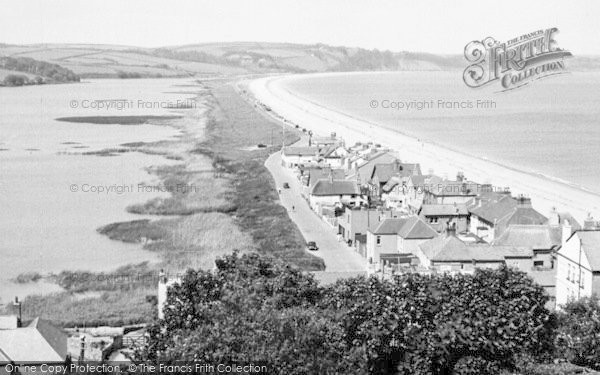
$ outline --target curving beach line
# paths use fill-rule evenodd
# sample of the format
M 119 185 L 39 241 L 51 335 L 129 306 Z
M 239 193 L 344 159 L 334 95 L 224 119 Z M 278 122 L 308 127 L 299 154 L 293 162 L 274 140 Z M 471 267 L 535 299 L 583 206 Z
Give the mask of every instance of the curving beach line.
M 481 183 L 489 183 L 499 187 L 510 187 L 513 195 L 524 194 L 532 198 L 533 207 L 547 217 L 554 206 L 560 211 L 568 211 L 581 223 L 589 212 L 598 219 L 600 211 L 600 195 L 576 188 L 566 183 L 521 171 L 486 160 L 471 156 L 434 144 L 421 141 L 415 138 L 386 128 L 382 125 L 356 118 L 307 100 L 295 94 L 286 88 L 286 83 L 305 77 L 307 75 L 292 75 L 262 78 L 249 82 L 248 88 L 257 100 L 267 105 L 275 112 L 284 118 L 319 135 L 327 135 L 334 132 L 349 144 L 372 141 L 396 151 L 404 162 L 420 162 L 423 171 L 433 170 L 437 174 L 451 178 L 461 170 L 468 179 Z M 334 74 L 353 74 L 351 73 L 322 73 L 310 76 L 326 76 Z

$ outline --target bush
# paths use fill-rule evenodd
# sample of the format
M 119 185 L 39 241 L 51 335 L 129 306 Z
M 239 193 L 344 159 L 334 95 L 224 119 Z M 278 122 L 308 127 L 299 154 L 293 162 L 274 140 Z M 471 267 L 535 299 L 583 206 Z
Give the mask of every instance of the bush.
M 577 301 L 573 301 L 565 305 L 563 310 L 558 315 L 559 323 L 559 327 L 557 331 L 556 344 L 557 355 L 576 365 L 587 366 L 600 371 L 600 302 L 597 296 L 590 298 L 584 298 Z

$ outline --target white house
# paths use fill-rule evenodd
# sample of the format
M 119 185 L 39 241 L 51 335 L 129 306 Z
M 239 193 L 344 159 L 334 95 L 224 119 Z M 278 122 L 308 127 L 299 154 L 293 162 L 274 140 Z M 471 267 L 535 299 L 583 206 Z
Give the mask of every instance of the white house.
M 394 218 L 385 219 L 373 230 L 367 231 L 367 258 L 370 263 L 382 266 L 386 261 L 392 263 L 401 263 L 403 258 L 407 259 L 416 257 L 416 253 L 419 245 L 437 236 L 437 232 L 417 216 Z
M 556 279 L 556 304 L 558 308 L 572 299 L 577 299 L 585 297 L 589 297 L 593 294 L 598 294 L 600 290 L 600 230 L 584 230 L 573 233 L 565 242 L 562 247 L 558 250 L 556 260 L 557 264 Z
M 346 158 L 349 153 L 343 145 L 339 144 L 335 144 L 323 148 L 320 152 L 320 160 L 326 165 L 332 168 L 343 168 L 346 164 Z
M 322 207 L 327 206 L 333 206 L 341 204 L 345 204 L 351 206 L 358 206 L 365 201 L 358 186 L 354 181 L 344 180 L 338 180 L 331 178 L 318 180 L 312 187 L 309 194 L 309 203 L 313 210 L 320 213 Z
M 289 168 L 294 168 L 300 166 L 298 165 L 307 164 L 312 162 L 316 162 L 318 155 L 319 148 L 315 147 L 284 147 L 281 156 L 283 165 Z

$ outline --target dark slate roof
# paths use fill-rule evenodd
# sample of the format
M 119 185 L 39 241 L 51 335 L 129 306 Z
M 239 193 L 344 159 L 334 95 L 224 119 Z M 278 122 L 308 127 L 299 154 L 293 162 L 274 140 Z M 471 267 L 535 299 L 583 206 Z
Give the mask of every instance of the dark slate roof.
M 551 249 L 560 245 L 562 240 L 562 228 L 548 225 L 511 225 L 492 243 L 496 245 L 504 245 L 509 246 L 524 247 L 532 249 Z
M 577 233 L 581 241 L 582 249 L 586 255 L 587 258 L 593 271 L 600 271 L 600 231 L 578 231 Z
M 314 155 L 316 156 L 319 149 L 315 147 L 285 147 L 283 150 L 283 154 L 289 156 L 309 156 Z
M 354 181 L 344 180 L 337 180 L 321 179 L 316 182 L 313 186 L 311 190 L 311 195 L 320 196 L 345 195 L 360 194 L 360 191 L 357 185 Z
M 522 206 L 518 204 L 517 200 L 509 196 L 505 196 L 499 200 L 490 202 L 479 207 L 471 209 L 471 214 L 476 216 L 490 223 L 500 223 L 504 225 L 514 225 L 523 224 L 536 225 L 545 224 L 548 219 L 530 206 Z
M 407 220 L 398 233 L 399 236 L 405 239 L 430 239 L 436 237 L 438 234 L 433 228 L 417 216 L 413 216 Z
M 465 204 L 423 204 L 421 210 L 421 215 L 426 216 L 447 216 L 464 215 L 468 215 L 468 211 Z
M 397 179 L 406 178 L 415 175 L 421 175 L 420 165 L 418 164 L 402 163 L 398 160 L 390 163 L 381 163 L 375 165 L 372 173 L 371 178 L 377 177 L 380 183 L 385 183 L 390 181 L 393 179 L 399 180 Z
M 544 216 L 531 207 L 516 206 L 512 212 L 498 220 L 498 223 L 508 226 L 513 225 L 539 225 L 547 223 L 548 219 Z
M 374 166 L 373 171 L 370 177 L 372 178 L 377 177 L 380 183 L 384 183 L 390 180 L 397 171 L 397 165 L 393 162 L 391 163 L 381 164 L 377 164 Z
M 380 151 L 376 153 L 368 156 L 368 160 L 357 166 L 359 172 L 362 179 L 367 179 L 371 177 L 376 164 L 390 163 L 398 158 L 388 151 Z

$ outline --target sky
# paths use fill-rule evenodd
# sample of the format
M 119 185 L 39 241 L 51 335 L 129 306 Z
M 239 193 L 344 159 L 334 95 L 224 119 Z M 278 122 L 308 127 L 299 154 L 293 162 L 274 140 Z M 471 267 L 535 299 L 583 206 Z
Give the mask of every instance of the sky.
M 557 38 L 559 46 L 578 55 L 600 54 L 600 0 L 473 1 L 469 0 L 404 1 L 344 0 L 186 0 L 102 0 L 3 0 L 0 15 L 0 42 L 14 44 L 65 43 L 113 44 L 146 47 L 170 46 L 212 42 L 249 41 L 269 42 L 314 43 L 385 50 L 461 54 L 468 42 L 491 36 L 502 42 L 539 29 L 558 27 L 560 32 Z

